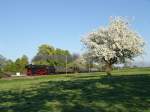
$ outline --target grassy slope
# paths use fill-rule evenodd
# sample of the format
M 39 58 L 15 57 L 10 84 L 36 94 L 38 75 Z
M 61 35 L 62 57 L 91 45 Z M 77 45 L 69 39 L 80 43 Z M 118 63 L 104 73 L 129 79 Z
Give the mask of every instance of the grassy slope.
M 25 78 L 8 80 L 2 79 L 0 81 L 0 112 L 150 112 L 150 68 L 143 68 L 141 69 L 126 69 L 118 71 L 117 70 L 113 72 L 113 76 L 107 77 L 102 73 L 89 73 L 69 75 L 68 76 L 64 75 L 57 75 L 40 77 L 36 77 L 24 79 Z

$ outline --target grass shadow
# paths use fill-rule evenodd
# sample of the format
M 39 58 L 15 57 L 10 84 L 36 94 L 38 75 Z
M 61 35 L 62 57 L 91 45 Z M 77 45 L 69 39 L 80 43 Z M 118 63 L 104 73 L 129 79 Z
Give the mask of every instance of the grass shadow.
M 43 82 L 31 88 L 20 91 L 18 90 L 0 91 L 0 112 L 146 112 L 150 111 L 150 75 L 144 74 L 146 75 L 143 74 L 139 75 L 135 75 L 113 76 L 109 77 L 103 76 L 97 77 L 97 79 L 86 79 L 86 75 L 84 78 L 74 78 L 74 80 L 64 81 L 53 81 Z

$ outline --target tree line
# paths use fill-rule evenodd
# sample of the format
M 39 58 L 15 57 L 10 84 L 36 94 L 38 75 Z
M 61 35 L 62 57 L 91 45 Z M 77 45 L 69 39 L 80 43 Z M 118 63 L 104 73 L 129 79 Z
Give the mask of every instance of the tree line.
M 82 60 L 80 55 L 78 54 L 73 53 L 73 54 L 68 51 L 69 50 L 64 50 L 59 48 L 55 48 L 52 46 L 47 44 L 43 44 L 38 47 L 38 50 L 36 54 L 32 59 L 30 62 L 29 59 L 26 55 L 21 56 L 23 57 L 17 58 L 15 61 L 8 59 L 7 60 L 4 56 L 0 55 L 0 74 L 3 75 L 9 75 L 16 74 L 18 72 L 25 74 L 26 72 L 25 66 L 29 64 L 40 65 L 46 65 L 50 66 L 65 67 L 67 63 L 67 67 L 69 68 L 72 68 L 77 71 L 79 68 L 79 67 L 83 69 L 88 69 L 87 67 L 89 66 L 87 62 L 86 67 L 84 62 L 84 67 L 83 65 L 83 60 Z

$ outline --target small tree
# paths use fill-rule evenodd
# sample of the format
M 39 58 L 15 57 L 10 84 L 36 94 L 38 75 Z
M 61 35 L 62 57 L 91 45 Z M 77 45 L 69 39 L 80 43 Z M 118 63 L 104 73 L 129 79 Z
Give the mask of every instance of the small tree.
M 24 73 L 25 71 L 25 66 L 29 64 L 28 57 L 25 55 L 24 54 L 21 58 L 17 58 L 16 61 L 9 64 L 7 65 L 10 66 L 11 66 L 13 71 L 15 72 L 19 72 Z
M 123 18 L 119 17 L 118 17 L 111 19 L 110 24 L 106 27 L 101 28 L 93 32 L 91 32 L 84 38 L 82 40 L 83 43 L 90 53 L 92 54 L 93 58 L 97 60 L 105 63 L 106 69 L 106 73 L 109 75 L 111 75 L 112 67 L 113 64 L 124 63 L 128 58 L 128 60 L 132 60 L 133 58 L 142 54 L 144 50 L 143 48 L 144 44 L 144 42 L 140 35 L 129 27 L 129 22 Z

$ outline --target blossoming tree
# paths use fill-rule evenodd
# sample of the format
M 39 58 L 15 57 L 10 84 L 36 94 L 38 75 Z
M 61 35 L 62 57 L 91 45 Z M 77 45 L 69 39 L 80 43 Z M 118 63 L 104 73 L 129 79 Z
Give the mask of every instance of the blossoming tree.
M 132 60 L 137 56 L 141 55 L 144 51 L 144 41 L 140 35 L 131 28 L 128 21 L 121 17 L 116 17 L 112 19 L 111 19 L 109 24 L 107 27 L 103 27 L 95 31 L 91 32 L 81 40 L 87 49 L 87 50 L 92 56 L 96 61 L 104 62 L 106 66 L 106 73 L 109 75 L 111 75 L 112 67 L 113 64 L 124 63 L 125 63 L 126 60 Z

